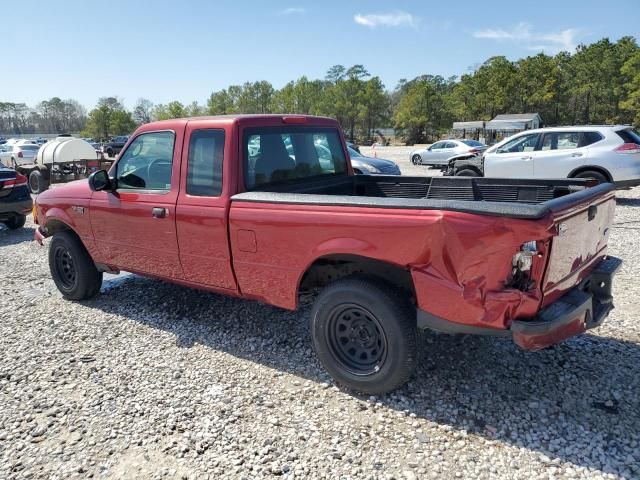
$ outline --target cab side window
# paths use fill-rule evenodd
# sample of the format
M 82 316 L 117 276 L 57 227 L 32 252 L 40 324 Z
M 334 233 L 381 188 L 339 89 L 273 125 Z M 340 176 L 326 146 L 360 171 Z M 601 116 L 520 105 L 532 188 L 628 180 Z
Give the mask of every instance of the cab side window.
M 117 164 L 116 174 L 118 189 L 129 190 L 138 190 L 169 191 L 171 186 L 172 163 L 175 137 L 174 133 L 170 131 L 143 133 L 134 139 L 122 155 Z
M 506 143 L 495 152 L 499 154 L 506 153 L 529 152 L 534 150 L 538 142 L 539 134 L 529 134 L 527 135 L 520 136 L 511 140 Z
M 190 138 L 187 172 L 187 183 L 186 188 L 187 194 L 197 196 L 219 196 L 222 191 L 222 173 L 224 146 L 224 131 L 217 129 L 202 129 L 193 131 Z
M 544 134 L 541 147 L 541 150 L 555 150 L 574 149 L 580 147 L 580 140 L 581 134 L 578 132 L 554 132 Z

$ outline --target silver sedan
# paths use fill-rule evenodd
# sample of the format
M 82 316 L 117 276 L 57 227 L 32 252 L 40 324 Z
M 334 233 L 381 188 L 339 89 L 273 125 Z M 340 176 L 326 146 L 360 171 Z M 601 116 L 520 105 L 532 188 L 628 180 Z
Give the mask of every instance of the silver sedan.
M 446 165 L 449 158 L 455 155 L 466 153 L 478 153 L 482 152 L 488 148 L 485 144 L 474 140 L 462 139 L 459 140 L 449 139 L 434 143 L 430 147 L 418 149 L 411 152 L 410 157 L 411 162 L 415 165 L 428 165 L 437 166 Z

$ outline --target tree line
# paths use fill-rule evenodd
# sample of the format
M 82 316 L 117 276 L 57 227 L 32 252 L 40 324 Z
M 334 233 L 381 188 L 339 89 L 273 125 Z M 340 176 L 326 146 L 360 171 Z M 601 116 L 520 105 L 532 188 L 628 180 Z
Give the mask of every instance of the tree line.
M 330 67 L 323 79 L 310 79 L 304 76 L 276 90 L 267 80 L 248 82 L 213 92 L 203 105 L 195 101 L 187 106 L 178 101 L 155 105 L 147 99 L 139 99 L 131 112 L 115 97 L 103 97 L 88 114 L 77 101 L 55 98 L 41 102 L 33 110 L 22 104 L 0 103 L 0 133 L 52 133 L 83 130 L 81 134 L 99 139 L 130 133 L 136 126 L 150 121 L 190 116 L 244 113 L 295 113 L 336 117 L 351 140 L 370 141 L 379 136 L 379 128 L 391 127 L 409 143 L 433 140 L 450 129 L 453 121 L 488 120 L 501 113 L 538 112 L 546 125 L 569 124 L 632 123 L 640 128 L 640 49 L 634 37 L 623 37 L 614 43 L 606 38 L 588 45 L 580 45 L 574 53 L 562 52 L 553 56 L 542 53 L 512 61 L 503 56 L 492 57 L 461 77 L 444 78 L 438 75 L 422 75 L 410 80 L 402 79 L 393 90 L 387 90 L 379 77 L 369 73 L 363 65 Z

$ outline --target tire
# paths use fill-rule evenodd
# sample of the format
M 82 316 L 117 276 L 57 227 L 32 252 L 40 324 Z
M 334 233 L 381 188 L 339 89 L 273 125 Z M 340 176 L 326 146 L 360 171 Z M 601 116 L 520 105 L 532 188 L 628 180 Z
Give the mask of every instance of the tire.
M 312 309 L 310 324 L 313 347 L 321 362 L 337 383 L 353 391 L 371 395 L 385 394 L 405 384 L 414 372 L 417 360 L 417 332 L 415 311 L 404 294 L 392 286 L 378 279 L 361 276 L 350 276 L 331 283 L 320 293 Z
M 481 176 L 476 172 L 476 171 L 466 168 L 468 169 L 463 169 L 459 171 L 454 175 L 456 176 L 477 177 Z
M 29 188 L 32 194 L 39 194 L 43 192 L 48 189 L 49 185 L 49 181 L 45 179 L 41 171 L 34 169 L 29 175 L 28 182 L 29 180 Z
M 66 300 L 81 300 L 88 299 L 96 295 L 100 290 L 103 274 L 98 271 L 93 261 L 79 238 L 72 231 L 64 231 L 54 234 L 49 251 L 49 264 L 52 277 L 58 289 Z
M 10 219 L 5 222 L 5 225 L 10 229 L 15 230 L 21 228 L 25 225 L 26 220 L 26 216 L 24 215 L 16 215 Z
M 412 163 L 415 165 L 421 165 L 422 163 L 422 159 L 420 155 L 418 154 L 414 154 L 411 159 Z
M 108 157 L 113 157 L 114 155 L 114 151 L 110 148 L 109 147 L 106 151 Z
M 592 179 L 596 180 L 598 184 L 604 183 L 608 183 L 609 179 L 604 175 L 600 172 L 591 170 L 587 170 L 578 174 L 573 177 L 575 178 L 588 179 Z

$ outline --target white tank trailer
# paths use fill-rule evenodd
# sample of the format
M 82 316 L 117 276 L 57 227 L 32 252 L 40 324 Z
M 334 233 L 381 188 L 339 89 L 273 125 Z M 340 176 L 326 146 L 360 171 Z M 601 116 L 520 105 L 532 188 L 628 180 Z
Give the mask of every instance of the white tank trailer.
M 17 168 L 19 172 L 28 177 L 30 190 L 33 194 L 38 194 L 48 189 L 51 184 L 62 183 L 86 178 L 94 171 L 101 169 L 109 169 L 114 160 L 104 160 L 91 144 L 81 139 L 68 136 L 60 136 L 42 145 L 38 152 L 33 164 L 22 165 Z

